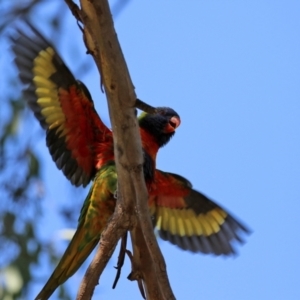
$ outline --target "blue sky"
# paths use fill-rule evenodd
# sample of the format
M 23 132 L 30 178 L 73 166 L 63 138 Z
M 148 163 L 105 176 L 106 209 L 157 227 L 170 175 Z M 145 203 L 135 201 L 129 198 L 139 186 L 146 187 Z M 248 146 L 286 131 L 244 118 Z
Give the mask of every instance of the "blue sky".
M 158 167 L 163 170 L 178 173 L 188 178 L 196 189 L 204 193 L 225 207 L 249 226 L 254 231 L 244 246 L 238 247 L 239 257 L 226 259 L 184 252 L 165 242 L 159 241 L 163 253 L 166 260 L 170 281 L 177 299 L 243 300 L 260 299 L 300 299 L 300 243 L 297 239 L 300 230 L 299 139 L 300 117 L 300 40 L 299 1 L 131 1 L 115 22 L 117 32 L 139 98 L 155 106 L 171 106 L 180 114 L 182 123 L 172 141 L 159 153 Z M 101 117 L 107 122 L 108 116 L 105 96 L 99 91 L 99 77 L 94 66 L 91 71 L 83 75 L 77 72 L 72 62 L 78 55 L 85 56 L 79 31 L 72 17 L 69 13 L 65 25 L 66 35 L 57 42 L 60 53 L 78 78 L 85 82 L 92 94 Z M 44 205 L 49 209 L 50 214 L 43 230 L 47 236 L 55 236 L 57 230 L 64 228 L 64 224 L 48 222 L 62 202 L 69 203 L 77 192 L 69 193 L 69 184 L 53 163 L 43 141 L 36 146 L 43 151 L 45 159 L 44 177 L 49 183 L 47 190 L 48 198 Z M 126 278 L 130 271 L 130 265 L 127 260 L 116 290 L 110 290 L 114 278 L 117 255 L 114 255 L 102 277 L 96 291 L 99 297 L 107 299 L 141 299 L 136 283 L 129 282 Z M 81 280 L 84 268 L 67 283 L 72 288 Z M 41 11 L 37 16 L 35 24 L 44 18 Z M 87 191 L 77 193 L 83 199 Z M 35 294 L 42 286 L 37 285 Z

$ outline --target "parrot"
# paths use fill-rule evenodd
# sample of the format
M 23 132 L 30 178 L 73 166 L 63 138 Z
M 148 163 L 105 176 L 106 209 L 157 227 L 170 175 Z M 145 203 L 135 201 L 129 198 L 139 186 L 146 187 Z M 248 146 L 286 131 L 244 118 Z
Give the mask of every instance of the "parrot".
M 103 229 L 114 210 L 116 202 L 115 196 L 117 183 L 117 177 L 114 159 L 113 134 L 102 121 L 97 113 L 91 96 L 85 85 L 76 79 L 62 60 L 53 45 L 45 39 L 41 33 L 27 22 L 23 27 L 16 30 L 16 34 L 11 37 L 15 59 L 20 79 L 25 86 L 24 97 L 42 127 L 46 132 L 46 143 L 53 160 L 66 177 L 76 186 L 85 186 L 93 179 L 92 186 L 83 205 L 76 233 L 65 253 L 49 281 L 37 299 L 47 299 L 60 284 L 64 282 L 78 269 L 98 243 Z M 173 109 L 166 107 L 158 107 L 155 114 L 142 113 L 138 120 L 144 155 L 144 172 L 147 188 L 151 183 L 154 175 L 156 156 L 158 149 L 166 144 L 171 138 L 180 124 L 180 117 Z
M 91 96 L 86 86 L 80 81 L 76 79 L 61 58 L 53 45 L 45 39 L 41 33 L 28 23 L 22 29 L 18 28 L 11 38 L 20 79 L 26 86 L 23 97 L 46 132 L 46 143 L 53 161 L 74 186 L 85 186 L 93 181 L 80 213 L 76 232 L 54 271 L 36 299 L 48 299 L 59 285 L 63 283 L 76 272 L 99 242 L 103 230 L 113 213 L 116 204 L 117 178 L 113 145 L 113 133 L 102 121 L 97 113 Z M 225 209 L 198 191 L 194 190 L 191 182 L 179 175 L 156 169 L 156 156 L 159 149 L 168 143 L 181 123 L 180 116 L 171 108 L 159 106 L 154 114 L 144 112 L 138 117 L 138 121 L 144 157 L 144 176 L 149 195 L 148 202 L 149 211 L 154 227 L 162 239 L 168 241 L 182 249 L 197 253 L 229 256 L 235 254 L 234 242 L 243 243 L 240 233 L 249 234 L 250 230 Z

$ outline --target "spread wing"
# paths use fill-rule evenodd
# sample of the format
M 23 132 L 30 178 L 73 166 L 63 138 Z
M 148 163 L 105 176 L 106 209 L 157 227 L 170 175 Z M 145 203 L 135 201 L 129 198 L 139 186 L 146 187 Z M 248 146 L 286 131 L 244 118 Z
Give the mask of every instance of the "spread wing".
M 154 219 L 155 227 L 158 229 L 159 235 L 162 239 L 167 240 L 185 250 L 196 252 L 210 253 L 216 255 L 230 255 L 236 253 L 232 243 L 236 242 L 243 243 L 240 234 L 243 232 L 249 235 L 250 231 L 247 228 L 230 214 L 223 208 L 196 190 L 193 190 L 190 182 L 181 176 L 156 170 L 155 177 L 155 187 L 150 193 L 149 202 L 150 212 Z
M 23 23 L 23 26 L 16 29 L 14 34 L 11 38 L 13 44 L 12 48 L 15 55 L 15 62 L 18 68 L 21 81 L 26 85 L 23 95 L 29 106 L 42 126 L 46 131 L 46 141 L 51 155 L 57 166 L 72 183 L 77 186 L 81 185 L 86 186 L 95 174 L 96 159 L 97 154 L 96 148 L 99 143 L 105 143 L 112 140 L 112 136 L 111 132 L 102 122 L 94 108 L 93 101 L 89 92 L 83 83 L 77 81 L 57 53 L 53 45 L 46 40 L 34 27 L 27 23 Z

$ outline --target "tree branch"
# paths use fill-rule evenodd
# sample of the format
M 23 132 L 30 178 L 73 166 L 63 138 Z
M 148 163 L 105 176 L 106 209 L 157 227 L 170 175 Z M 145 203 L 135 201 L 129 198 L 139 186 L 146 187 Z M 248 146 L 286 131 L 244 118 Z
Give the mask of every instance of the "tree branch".
M 95 288 L 99 281 L 100 276 L 102 273 L 112 255 L 119 240 L 124 234 L 126 232 L 129 225 L 129 220 L 126 222 L 124 222 L 126 215 L 124 215 L 121 206 L 117 205 L 115 212 L 107 227 L 103 231 L 101 240 L 95 256 L 92 261 L 85 274 L 83 278 L 76 298 L 77 300 L 86 299 L 91 299 Z
M 141 147 L 141 142 L 134 107 L 136 103 L 136 97 L 131 79 L 114 28 L 110 10 L 107 0 L 81 0 L 81 9 L 78 13 L 81 21 L 84 25 L 84 39 L 87 46 L 88 52 L 92 54 L 98 68 L 108 101 L 109 110 L 114 138 L 114 148 L 118 180 L 118 207 L 125 207 L 121 214 L 117 210 L 102 236 L 100 247 L 83 280 L 77 299 L 90 299 L 99 277 L 112 254 L 120 237 L 124 234 L 124 230 L 132 230 L 131 234 L 133 246 L 133 264 L 135 268 L 132 273 L 137 274 L 142 278 L 146 293 L 147 299 L 175 299 L 168 280 L 165 263 L 155 238 L 147 206 L 148 196 L 144 180 L 143 169 L 143 157 Z

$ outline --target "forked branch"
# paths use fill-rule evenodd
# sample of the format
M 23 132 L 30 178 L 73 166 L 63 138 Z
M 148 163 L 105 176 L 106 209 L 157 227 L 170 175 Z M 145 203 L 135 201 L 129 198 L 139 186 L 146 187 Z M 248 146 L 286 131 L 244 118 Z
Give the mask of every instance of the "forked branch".
M 155 112 L 154 108 L 136 99 L 134 88 L 115 31 L 111 14 L 107 0 L 92 1 L 88 0 L 80 0 L 81 8 L 72 5 L 72 1 L 68 0 L 67 2 L 77 20 L 83 23 L 84 39 L 89 52 L 93 56 L 101 77 L 100 83 L 104 88 L 107 97 L 114 139 L 114 147 L 118 180 L 118 208 L 102 235 L 101 241 L 97 253 L 85 275 L 78 294 L 77 299 L 91 299 L 93 291 L 106 264 L 113 252 L 119 239 L 126 231 L 130 229 L 133 246 L 133 263 L 135 270 L 141 278 L 146 294 L 147 299 L 175 299 L 168 280 L 165 263 L 153 232 L 147 205 L 148 196 L 144 180 L 143 169 L 143 158 L 141 144 L 134 107 L 140 105 L 149 112 Z M 120 214 L 119 207 L 123 208 Z

